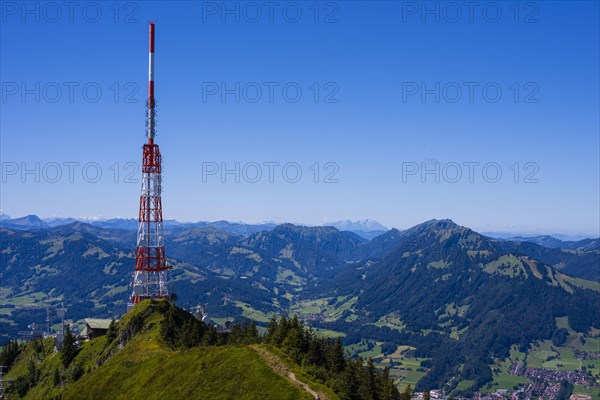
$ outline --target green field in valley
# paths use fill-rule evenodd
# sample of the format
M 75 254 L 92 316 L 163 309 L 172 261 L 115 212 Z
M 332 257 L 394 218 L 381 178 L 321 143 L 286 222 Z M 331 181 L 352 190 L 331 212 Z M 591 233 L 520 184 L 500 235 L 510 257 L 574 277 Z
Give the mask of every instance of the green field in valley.
M 390 374 L 398 388 L 402 390 L 409 385 L 414 388 L 415 384 L 427 373 L 427 370 L 421 367 L 421 362 L 430 359 L 415 357 L 410 355 L 410 351 L 415 349 L 413 347 L 402 345 L 397 347 L 393 353 L 387 354 L 383 354 L 381 346 L 384 343 L 366 339 L 360 342 L 346 347 L 346 349 L 350 354 L 359 356 L 365 359 L 369 358 L 373 358 L 376 366 L 381 368 L 390 367 Z

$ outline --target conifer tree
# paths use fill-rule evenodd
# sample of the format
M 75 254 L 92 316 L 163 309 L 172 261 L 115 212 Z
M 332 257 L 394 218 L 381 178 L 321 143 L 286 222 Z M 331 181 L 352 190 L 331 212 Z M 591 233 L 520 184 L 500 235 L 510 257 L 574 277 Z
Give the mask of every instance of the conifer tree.
M 413 396 L 413 392 L 410 383 L 405 389 L 400 396 L 400 400 L 411 400 L 412 396 Z
M 9 341 L 6 345 L 2 347 L 2 351 L 0 353 L 0 365 L 4 366 L 8 369 L 10 369 L 17 357 L 21 352 L 21 348 L 18 344 L 16 340 L 12 340 L 14 341 Z
M 335 344 L 333 345 L 330 363 L 331 370 L 337 373 L 342 371 L 345 366 L 345 357 L 344 350 L 342 344 L 341 337 L 337 337 L 335 340 Z
M 272 316 L 269 323 L 266 334 L 265 338 L 265 342 L 270 343 L 274 341 L 275 334 L 277 330 L 278 326 L 278 324 L 276 316 Z
M 365 400 L 378 400 L 377 390 L 376 373 L 374 364 L 372 358 L 367 359 L 367 364 L 362 374 L 361 391 L 361 398 Z
M 252 343 L 251 344 L 260 342 L 259 341 L 259 336 L 257 327 L 255 321 L 253 320 L 249 326 L 248 329 L 247 337 L 248 343 Z
M 113 342 L 116 338 L 118 329 L 117 328 L 117 324 L 114 318 L 113 318 L 109 326 L 106 336 L 106 343 L 109 344 Z
M 379 396 L 381 400 L 394 400 L 398 398 L 399 394 L 397 389 L 394 384 L 392 379 L 390 377 L 390 369 L 386 366 L 382 373 L 380 387 L 380 394 Z
M 75 343 L 75 338 L 72 334 L 68 325 L 67 325 L 64 336 L 62 349 L 61 352 L 60 357 L 64 367 L 67 368 L 73 359 L 76 357 L 78 349 Z
M 287 336 L 288 330 L 288 321 L 286 317 L 282 316 L 277 326 L 273 339 L 274 343 L 279 345 L 280 344 L 284 341 L 286 336 Z
M 357 364 L 352 362 L 348 362 L 346 367 L 341 376 L 338 382 L 337 389 L 341 400 L 360 400 L 359 389 L 360 383 L 359 374 L 359 370 L 357 370 Z

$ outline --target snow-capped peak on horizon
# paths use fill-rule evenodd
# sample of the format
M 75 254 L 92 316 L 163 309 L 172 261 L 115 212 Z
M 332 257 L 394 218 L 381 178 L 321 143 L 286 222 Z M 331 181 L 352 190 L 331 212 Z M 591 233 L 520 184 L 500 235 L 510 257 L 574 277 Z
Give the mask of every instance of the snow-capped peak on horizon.
M 389 230 L 389 229 L 376 220 L 369 219 L 359 220 L 354 221 L 349 219 L 345 219 L 347 220 L 343 220 L 322 224 L 328 226 L 332 226 L 340 230 L 353 231 L 385 231 Z

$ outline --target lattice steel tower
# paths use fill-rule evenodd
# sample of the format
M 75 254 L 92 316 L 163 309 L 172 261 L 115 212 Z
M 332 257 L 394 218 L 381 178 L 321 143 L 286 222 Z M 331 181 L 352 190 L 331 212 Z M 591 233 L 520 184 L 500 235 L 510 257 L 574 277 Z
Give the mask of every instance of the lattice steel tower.
M 146 130 L 148 141 L 143 147 L 142 174 L 142 184 L 139 208 L 138 229 L 135 268 L 133 277 L 131 302 L 135 304 L 147 298 L 171 298 L 171 286 L 170 273 L 171 267 L 166 264 L 164 248 L 161 190 L 161 155 L 158 145 L 154 144 L 155 130 L 155 107 L 156 103 L 154 95 L 154 45 L 155 23 L 149 22 L 149 74 L 147 107 Z

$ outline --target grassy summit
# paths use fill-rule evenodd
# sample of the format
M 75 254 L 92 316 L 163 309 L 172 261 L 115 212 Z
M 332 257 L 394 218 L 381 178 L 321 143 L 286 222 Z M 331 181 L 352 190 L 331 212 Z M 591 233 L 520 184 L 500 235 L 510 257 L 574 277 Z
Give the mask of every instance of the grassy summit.
M 273 370 L 255 350 L 246 345 L 205 346 L 185 348 L 186 335 L 197 336 L 208 343 L 211 335 L 207 327 L 188 313 L 164 301 L 144 301 L 138 305 L 120 321 L 114 340 L 108 343 L 107 337 L 101 337 L 84 343 L 73 361 L 66 368 L 62 365 L 59 353 L 52 352 L 50 340 L 29 343 L 18 357 L 7 378 L 16 379 L 7 398 L 46 399 L 198 399 L 309 399 L 314 398 L 310 394 Z M 172 333 L 168 338 L 165 333 Z
M 68 399 L 88 398 L 107 399 L 256 399 L 310 399 L 311 397 L 271 370 L 255 351 L 246 346 L 232 346 L 197 348 L 185 351 L 158 351 L 139 345 L 136 359 L 132 360 L 124 353 L 117 355 L 103 366 L 81 378 L 67 389 L 63 398 Z

